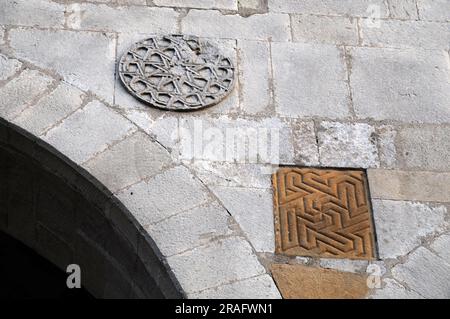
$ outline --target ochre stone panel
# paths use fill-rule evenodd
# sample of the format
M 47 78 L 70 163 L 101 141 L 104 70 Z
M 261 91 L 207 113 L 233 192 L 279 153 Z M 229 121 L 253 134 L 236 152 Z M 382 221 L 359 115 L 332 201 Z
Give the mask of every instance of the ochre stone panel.
M 275 217 L 276 253 L 285 255 L 361 259 L 374 259 L 374 231 L 367 190 L 367 180 L 364 171 L 300 168 L 281 168 L 273 176 Z
M 272 275 L 284 299 L 356 299 L 365 298 L 368 292 L 367 279 L 365 275 L 328 270 L 300 265 L 295 265 L 277 264 L 272 266 Z

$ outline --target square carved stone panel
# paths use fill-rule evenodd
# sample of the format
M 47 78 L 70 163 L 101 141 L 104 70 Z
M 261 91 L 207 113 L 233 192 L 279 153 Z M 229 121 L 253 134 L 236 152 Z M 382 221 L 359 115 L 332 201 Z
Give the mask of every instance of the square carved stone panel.
M 364 172 L 359 170 L 344 170 L 301 168 L 281 168 L 273 175 L 276 245 L 276 253 L 295 256 L 331 257 L 340 258 L 363 259 L 373 259 L 375 255 L 374 250 L 374 235 L 373 224 L 367 189 L 367 180 Z

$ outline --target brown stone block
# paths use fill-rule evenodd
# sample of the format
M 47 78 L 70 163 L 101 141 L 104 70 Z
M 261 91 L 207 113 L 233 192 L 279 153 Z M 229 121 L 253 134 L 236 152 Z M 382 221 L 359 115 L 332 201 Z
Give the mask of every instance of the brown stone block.
M 294 256 L 326 257 L 360 259 L 374 259 L 374 236 L 373 225 L 367 190 L 367 180 L 364 172 L 357 170 L 342 170 L 299 168 L 281 168 L 273 176 L 276 246 L 276 253 Z
M 354 299 L 363 298 L 367 295 L 368 291 L 366 280 L 366 276 L 358 274 L 348 273 L 309 267 L 301 265 L 285 265 L 277 264 L 272 266 L 272 275 L 284 299 Z

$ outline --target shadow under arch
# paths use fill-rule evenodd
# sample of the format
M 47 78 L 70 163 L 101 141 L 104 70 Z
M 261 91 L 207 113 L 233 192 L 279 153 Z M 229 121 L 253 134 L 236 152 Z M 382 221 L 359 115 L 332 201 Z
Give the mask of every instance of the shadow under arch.
M 64 271 L 69 264 L 78 264 L 81 269 L 81 283 L 86 290 L 96 298 L 183 298 L 179 284 L 167 265 L 163 262 L 159 251 L 153 241 L 126 208 L 97 180 L 84 170 L 51 146 L 19 127 L 0 118 L 0 230 L 23 243 Z

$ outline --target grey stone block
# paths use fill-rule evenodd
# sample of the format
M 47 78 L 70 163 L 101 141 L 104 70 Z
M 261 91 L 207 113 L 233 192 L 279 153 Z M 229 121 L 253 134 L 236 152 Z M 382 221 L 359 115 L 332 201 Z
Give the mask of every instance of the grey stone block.
M 61 83 L 53 92 L 39 100 L 35 105 L 24 110 L 18 117 L 14 119 L 14 123 L 24 128 L 35 135 L 40 135 L 43 133 L 53 125 L 65 118 L 81 106 L 85 95 L 83 92 L 70 85 L 63 83 Z
M 244 113 L 253 114 L 261 113 L 269 110 L 270 105 L 272 105 L 271 81 L 270 48 L 268 42 L 239 40 L 238 44 L 240 67 L 239 65 L 240 93 L 240 107 Z
M 150 176 L 157 174 L 165 166 L 171 164 L 171 159 L 167 151 L 160 145 L 144 133 L 138 132 L 133 135 L 107 149 L 105 152 L 101 153 L 83 165 L 89 172 L 103 183 L 111 192 L 115 192 L 123 188 Z
M 237 4 L 236 0 L 153 0 L 153 3 L 158 6 L 177 7 L 197 8 L 204 9 L 214 9 L 233 10 L 237 10 Z
M 395 141 L 397 133 L 393 126 L 387 125 L 383 125 L 376 128 L 376 132 L 377 138 L 378 148 L 380 163 L 380 167 L 387 168 L 391 168 L 395 167 L 396 163 L 397 151 Z
M 224 187 L 216 186 L 211 189 L 234 218 L 245 234 L 256 251 L 261 252 L 274 252 L 275 248 L 274 221 L 273 218 L 273 207 L 272 190 L 268 189 L 262 189 L 235 187 Z
M 63 27 L 65 18 L 64 17 L 64 10 L 65 8 L 63 4 L 56 3 L 52 1 L 42 0 L 35 0 L 31 1 L 27 0 L 3 0 L 0 9 L 0 24 L 9 25 L 20 25 L 46 27 Z
M 319 1 L 315 0 L 269 0 L 269 10 L 275 12 L 298 13 L 337 16 L 354 16 L 361 17 L 372 16 L 374 8 L 378 10 L 380 14 L 380 17 L 387 17 L 388 11 L 384 0 L 361 0 L 356 2 L 352 0 L 342 0 L 338 1 L 334 0 L 323 0 Z
M 80 4 L 76 3 L 68 6 L 67 11 L 67 23 L 69 28 L 78 29 L 119 32 L 129 32 L 158 33 L 177 33 L 177 18 L 179 14 L 174 10 L 170 8 L 164 8 L 129 6 L 125 6 L 113 7 L 102 4 L 95 5 L 95 4 L 84 3 Z
M 127 207 L 137 220 L 144 226 L 154 223 L 183 211 L 188 210 L 204 203 L 209 199 L 209 195 L 206 189 L 186 168 L 179 166 L 170 169 L 162 173 L 151 178 L 147 181 L 143 181 L 130 187 L 120 192 L 117 196 Z
M 171 152 L 175 148 L 178 141 L 178 135 L 179 121 L 177 117 L 166 116 L 162 116 L 155 119 L 147 111 L 143 110 L 135 110 L 132 109 L 124 111 L 124 115 L 140 128 L 148 134 L 153 137 L 162 145 Z M 175 156 L 175 153 L 170 155 Z
M 188 298 L 199 299 L 281 299 L 281 296 L 272 278 L 268 275 L 262 275 L 257 277 L 252 278 L 221 286 L 213 289 L 208 289 L 198 293 L 188 294 Z
M 379 249 L 380 258 L 394 258 L 405 255 L 421 244 L 421 240 L 427 236 L 435 234 L 444 231 L 450 224 L 446 221 L 447 211 L 446 206 L 431 206 L 426 204 L 403 201 L 379 200 L 373 200 L 373 212 Z
M 359 167 L 363 168 L 372 167 L 378 167 L 378 153 L 373 136 L 375 131 L 373 127 L 364 123 L 352 123 L 347 124 L 335 122 L 322 122 L 318 129 L 318 138 L 320 159 L 321 165 L 325 166 L 348 167 Z
M 395 280 L 388 278 L 383 279 L 384 287 L 375 290 L 373 294 L 370 298 L 373 299 L 421 299 L 424 298 L 417 293 L 409 289 L 409 290 Z
M 423 127 L 407 127 L 399 130 L 397 141 L 398 154 L 397 156 L 400 167 L 408 168 L 412 168 L 420 170 L 431 170 L 450 171 L 450 127 L 446 126 L 425 126 Z
M 238 15 L 223 15 L 218 11 L 190 10 L 188 14 L 181 20 L 181 28 L 183 33 L 194 34 L 205 37 L 230 38 L 243 39 L 264 40 L 271 39 L 274 41 L 286 41 L 290 39 L 289 16 L 284 14 L 270 14 L 255 15 L 245 18 Z
M 258 14 L 267 13 L 268 11 L 268 0 L 237 0 L 238 8 L 240 15 L 247 17 L 254 14 Z
M 2 54 L 0 54 L 0 81 L 4 81 L 6 80 L 18 72 L 23 64 L 21 62 L 15 59 L 11 59 Z
M 338 259 L 333 259 L 321 258 L 319 262 L 320 267 L 325 268 L 332 269 L 344 272 L 361 273 L 366 273 L 367 268 L 369 264 L 369 261 L 361 260 Z
M 345 63 L 342 53 L 334 46 L 313 44 L 293 43 L 272 43 L 272 53 L 274 73 L 274 89 L 276 109 L 279 114 L 289 117 L 311 117 L 316 116 L 334 118 L 344 118 L 349 116 L 349 101 Z
M 433 51 L 366 48 L 355 48 L 350 51 L 352 64 L 351 83 L 355 110 L 357 115 L 362 118 L 371 118 L 377 120 L 392 120 L 413 123 L 446 123 L 450 121 L 449 101 L 450 97 L 450 86 L 447 80 L 448 74 L 448 57 L 445 52 Z
M 20 75 L 14 78 L 3 87 L 0 92 L 0 116 L 10 120 L 18 115 L 44 93 L 52 83 L 53 79 L 38 71 L 27 69 L 25 69 Z
M 69 83 L 83 90 L 95 92 L 107 101 L 112 104 L 114 85 L 115 59 L 115 39 L 113 35 L 108 33 L 92 32 L 78 32 L 63 30 L 45 30 L 18 28 L 10 31 L 10 44 L 15 55 L 31 62 L 43 68 L 54 70 L 62 76 Z
M 265 273 L 264 269 L 253 252 L 249 244 L 241 238 L 235 237 L 213 242 L 211 245 L 199 247 L 185 253 L 173 256 L 168 258 L 168 263 L 179 281 L 182 287 L 187 294 L 228 283 L 260 275 Z
M 180 159 L 187 162 L 200 161 L 225 162 L 244 164 L 285 164 L 292 163 L 294 156 L 292 130 L 286 122 L 278 118 L 267 118 L 263 117 L 251 118 L 224 116 L 212 118 L 206 117 L 184 116 L 179 122 L 179 135 L 180 139 L 178 144 Z
M 434 254 L 426 248 L 420 247 L 410 255 L 406 263 L 400 264 L 396 266 L 392 269 L 393 278 L 406 284 L 414 291 L 426 298 L 441 298 L 445 299 L 450 298 L 450 265 L 442 260 L 443 259 Z
M 450 234 L 445 234 L 435 239 L 435 241 L 430 245 L 430 249 L 443 259 L 446 263 L 450 265 L 450 249 L 449 251 L 450 243 Z
M 450 201 L 450 189 L 447 187 L 443 187 L 443 185 L 450 185 L 450 173 L 439 173 L 423 171 L 411 171 L 389 170 L 369 169 L 367 173 L 372 198 L 382 199 L 401 200 L 448 202 Z
M 419 10 L 420 18 L 424 20 L 441 21 L 445 21 L 450 22 L 450 3 L 445 0 L 417 0 L 417 6 Z
M 147 230 L 156 243 L 162 254 L 166 256 L 174 255 L 182 252 L 208 243 L 218 237 L 230 235 L 231 231 L 229 224 L 231 218 L 225 209 L 216 202 L 213 202 L 190 210 L 164 220 L 156 224 L 148 226 Z
M 388 4 L 390 16 L 391 18 L 400 19 L 419 20 L 418 13 L 417 0 L 388 0 Z
M 0 26 L 0 45 L 4 45 L 5 43 L 5 28 L 4 26 Z
M 313 122 L 306 122 L 294 121 L 290 124 L 293 130 L 293 134 L 295 157 L 295 163 L 300 165 L 317 166 L 319 165 L 319 158 L 318 147 L 315 134 Z
M 189 166 L 194 170 L 196 174 L 208 187 L 213 186 L 245 187 L 261 188 L 270 189 L 271 187 L 271 181 L 272 165 L 259 164 L 226 162 L 204 161 L 195 161 Z
M 368 19 L 362 19 L 361 24 L 361 32 L 362 42 L 363 46 L 397 48 L 412 48 L 435 49 L 441 49 L 448 50 L 450 46 L 450 34 L 448 24 L 444 23 L 421 21 L 380 20 L 376 21 L 379 25 L 374 25 L 373 21 Z
M 67 118 L 59 125 L 48 131 L 42 139 L 50 144 L 67 156 L 76 163 L 80 164 L 88 160 L 95 154 L 104 150 L 110 145 L 128 135 L 136 129 L 134 125 L 126 119 L 98 101 L 93 101 Z
M 358 34 L 357 19 L 350 17 L 341 17 L 305 15 L 293 15 L 292 20 L 293 40 L 298 42 L 338 44 L 339 45 L 357 45 L 359 40 Z

